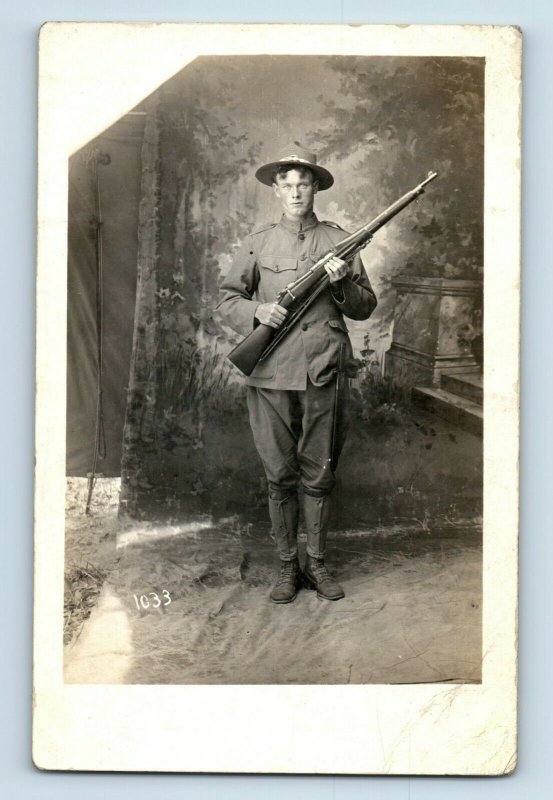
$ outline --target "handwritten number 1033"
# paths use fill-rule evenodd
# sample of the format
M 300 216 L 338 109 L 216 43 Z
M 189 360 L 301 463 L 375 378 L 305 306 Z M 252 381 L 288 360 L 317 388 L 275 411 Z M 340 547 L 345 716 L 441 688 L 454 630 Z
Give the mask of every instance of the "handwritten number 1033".
M 157 592 L 151 592 L 147 594 L 137 595 L 133 595 L 136 606 L 138 610 L 147 609 L 151 607 L 157 609 L 162 605 L 167 607 L 171 602 L 171 597 L 168 591 L 165 588 L 161 593 L 161 599 Z

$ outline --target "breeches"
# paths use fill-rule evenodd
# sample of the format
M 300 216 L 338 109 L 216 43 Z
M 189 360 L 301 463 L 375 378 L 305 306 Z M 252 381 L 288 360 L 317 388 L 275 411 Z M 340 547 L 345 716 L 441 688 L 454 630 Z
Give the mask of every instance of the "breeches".
M 296 391 L 264 389 L 247 386 L 247 397 L 250 422 L 256 447 L 262 460 L 272 496 L 283 498 L 297 489 L 300 480 L 306 493 L 316 496 L 322 496 L 330 493 L 335 481 L 331 466 L 333 427 L 335 431 L 335 453 L 339 454 L 345 441 L 346 427 L 346 408 L 348 396 L 348 381 L 346 380 L 336 409 L 337 419 L 334 423 L 335 397 L 335 381 L 319 388 L 308 381 L 306 391 Z

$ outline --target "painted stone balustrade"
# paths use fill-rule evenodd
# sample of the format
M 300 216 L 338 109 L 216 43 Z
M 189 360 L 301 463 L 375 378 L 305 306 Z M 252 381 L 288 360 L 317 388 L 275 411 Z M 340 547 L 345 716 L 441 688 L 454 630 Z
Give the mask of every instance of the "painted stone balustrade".
M 478 281 L 461 279 L 400 276 L 392 282 L 397 294 L 391 349 L 386 353 L 384 369 L 385 375 L 410 385 L 439 386 L 442 373 L 454 374 L 473 373 L 481 367 L 474 355 L 476 349 L 472 344 L 475 333 L 475 318 L 481 302 L 482 284 Z

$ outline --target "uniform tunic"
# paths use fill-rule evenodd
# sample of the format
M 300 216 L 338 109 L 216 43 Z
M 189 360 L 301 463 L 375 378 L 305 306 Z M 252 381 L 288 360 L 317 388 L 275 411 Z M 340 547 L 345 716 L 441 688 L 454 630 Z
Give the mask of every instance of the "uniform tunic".
M 317 494 L 330 492 L 334 479 L 329 467 L 334 399 L 333 385 L 340 344 L 346 344 L 348 357 L 352 358 L 352 349 L 343 315 L 359 321 L 368 318 L 376 305 L 376 299 L 360 258 L 356 256 L 352 261 L 349 276 L 331 286 L 322 293 L 267 359 L 263 360 L 246 379 L 251 424 L 255 442 L 263 462 L 270 486 L 287 491 L 301 478 L 307 491 Z M 254 315 L 259 304 L 274 302 L 279 292 L 308 271 L 310 267 L 348 234 L 333 223 L 320 222 L 314 213 L 309 218 L 301 221 L 290 221 L 284 215 L 279 223 L 263 227 L 246 237 L 221 285 L 221 296 L 218 309 L 225 322 L 235 331 L 246 337 L 258 323 Z

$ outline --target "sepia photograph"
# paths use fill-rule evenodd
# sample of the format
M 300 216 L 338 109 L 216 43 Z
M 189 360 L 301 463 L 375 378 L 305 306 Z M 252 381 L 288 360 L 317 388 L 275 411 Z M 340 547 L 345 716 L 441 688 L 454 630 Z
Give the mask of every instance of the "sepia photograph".
M 484 638 L 486 605 L 484 545 L 496 554 L 485 477 L 516 502 L 516 457 L 496 451 L 505 473 L 490 472 L 494 425 L 501 418 L 493 375 L 501 374 L 506 353 L 497 352 L 497 295 L 488 302 L 498 277 L 490 247 L 488 126 L 499 101 L 488 97 L 487 47 L 466 46 L 449 30 L 454 47 L 402 47 L 291 51 L 299 26 L 258 26 L 263 47 L 201 49 L 181 65 L 66 154 L 65 182 L 57 175 L 67 217 L 55 228 L 67 247 L 54 266 L 66 288 L 56 319 L 65 344 L 57 410 L 66 430 L 56 463 L 56 498 L 63 484 L 63 508 L 56 506 L 56 535 L 63 553 L 63 610 L 47 621 L 62 648 L 60 692 L 81 686 L 230 687 L 324 688 L 308 695 L 310 714 L 319 716 L 323 739 L 335 736 L 333 687 L 416 687 L 439 693 L 484 689 L 485 659 L 496 647 Z M 507 642 L 515 640 L 516 520 L 512 520 L 515 550 L 505 571 Z M 511 414 L 516 451 L 517 388 L 500 407 Z M 512 750 L 512 723 L 503 721 L 495 733 Z M 394 771 L 394 744 L 376 771 Z M 516 75 L 520 41 L 510 42 Z M 170 26 L 187 39 L 195 26 Z M 506 197 L 516 219 L 518 196 Z M 196 26 L 206 33 L 234 26 Z M 520 108 L 509 111 L 516 129 Z
M 68 365 L 67 374 L 66 681 L 136 683 L 392 683 L 481 680 L 483 199 L 484 59 L 387 57 L 239 56 L 197 59 L 70 158 L 68 197 Z M 392 219 L 373 222 L 417 184 L 421 193 Z M 348 235 L 366 226 L 368 237 L 348 243 Z M 434 182 L 422 187 L 430 169 L 437 174 Z

